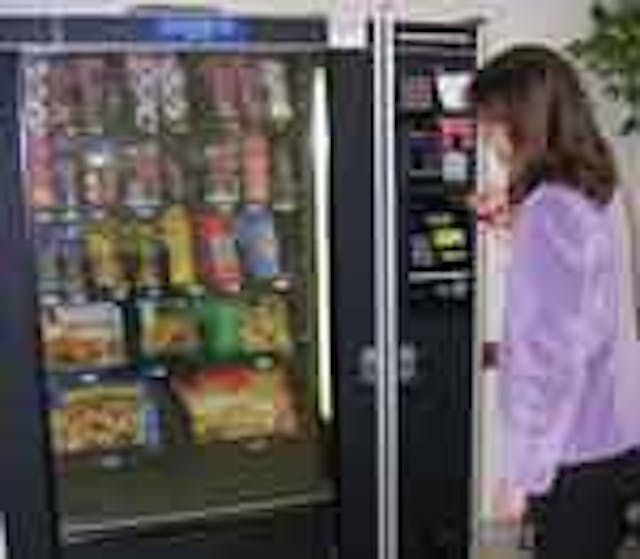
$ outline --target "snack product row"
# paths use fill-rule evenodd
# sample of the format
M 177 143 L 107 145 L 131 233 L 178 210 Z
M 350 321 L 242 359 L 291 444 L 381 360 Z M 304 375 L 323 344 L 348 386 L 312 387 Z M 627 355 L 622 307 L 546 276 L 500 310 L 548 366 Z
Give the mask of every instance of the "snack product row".
M 89 372 L 130 366 L 140 360 L 153 360 L 183 356 L 196 361 L 218 363 L 249 359 L 253 356 L 264 354 L 288 357 L 293 351 L 293 342 L 288 304 L 281 296 L 270 294 L 242 299 L 205 297 L 201 299 L 140 300 L 132 307 L 109 303 L 62 305 L 44 308 L 41 313 L 41 336 L 46 370 L 53 373 Z
M 246 205 L 235 215 L 208 210 L 195 213 L 180 205 L 172 205 L 163 210 L 157 217 L 148 219 L 109 216 L 83 223 L 40 223 L 35 225 L 35 239 L 40 290 L 44 293 L 72 294 L 97 292 L 124 293 L 129 291 L 168 288 L 185 289 L 200 285 L 219 293 L 238 294 L 246 280 L 275 280 L 282 275 L 280 241 L 273 212 L 266 206 Z
M 55 131 L 69 136 L 82 133 L 101 134 L 113 129 L 130 128 L 144 134 L 184 134 L 200 127 L 203 113 L 210 113 L 226 127 L 267 125 L 282 128 L 290 122 L 294 115 L 288 65 L 283 61 L 265 57 L 200 55 L 154 54 L 130 54 L 42 56 L 35 55 L 26 59 L 24 66 L 25 113 L 28 130 L 39 137 Z
M 431 72 L 422 70 L 411 72 L 403 78 L 400 84 L 399 100 L 402 108 L 409 111 L 427 111 L 435 109 L 453 113 L 467 111 L 470 107 L 468 93 L 473 76 L 471 72 L 464 70 L 443 69 L 439 71 Z
M 147 211 L 162 204 L 173 202 L 198 202 L 216 206 L 236 205 L 241 203 L 272 204 L 287 209 L 295 206 L 297 180 L 293 160 L 294 143 L 290 135 L 270 136 L 259 130 L 238 131 L 204 138 L 189 136 L 172 143 L 165 139 L 138 140 L 122 137 L 86 137 L 74 138 L 28 135 L 26 140 L 27 190 L 32 207 L 39 209 L 57 208 L 70 209 L 82 207 L 99 208 L 125 207 Z
M 431 177 L 440 179 L 447 183 L 455 183 L 466 184 L 471 179 L 473 170 L 473 159 L 475 147 L 475 125 L 471 118 L 455 116 L 457 117 L 444 117 L 425 122 L 419 121 L 411 124 L 407 133 L 408 145 L 408 167 L 413 177 Z
M 175 418 L 183 415 L 186 420 L 176 428 L 192 443 L 205 444 L 215 441 L 236 441 L 241 439 L 296 435 L 298 420 L 285 370 L 278 366 L 266 371 L 242 366 L 225 366 L 205 369 L 190 375 L 173 378 L 167 385 L 160 387 L 143 382 L 115 382 L 64 389 L 56 388 L 51 389 L 50 422 L 54 452 L 61 455 L 114 452 L 138 448 L 155 449 L 174 442 L 167 427 L 169 415 Z M 185 414 L 177 414 L 166 405 L 167 397 L 173 398 Z

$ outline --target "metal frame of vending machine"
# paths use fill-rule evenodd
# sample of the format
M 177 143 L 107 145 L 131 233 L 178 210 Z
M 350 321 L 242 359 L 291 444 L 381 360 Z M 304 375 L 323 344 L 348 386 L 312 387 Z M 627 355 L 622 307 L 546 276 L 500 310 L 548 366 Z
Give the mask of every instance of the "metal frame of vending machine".
M 472 72 L 475 62 L 475 25 L 396 25 L 389 14 L 378 15 L 363 46 L 332 50 L 324 20 L 235 18 L 220 14 L 163 12 L 120 17 L 20 18 L 0 20 L 0 169 L 4 187 L 0 189 L 0 358 L 6 364 L 0 377 L 0 444 L 3 454 L 0 500 L 11 559 L 84 558 L 153 556 L 161 559 L 179 556 L 298 557 L 412 557 L 462 558 L 469 548 L 469 501 L 471 493 L 471 385 L 473 261 L 472 224 L 456 205 L 472 186 L 474 170 L 468 141 L 470 110 L 454 107 L 449 116 L 442 113 L 440 104 L 420 104 L 451 93 L 439 78 L 441 73 Z M 221 461 L 213 452 L 191 469 L 191 460 L 202 453 L 182 444 L 175 447 L 170 472 L 163 470 L 162 417 L 146 400 L 143 417 L 153 408 L 154 452 L 129 455 L 109 454 L 98 471 L 74 460 L 60 461 L 50 448 L 59 435 L 48 427 L 51 386 L 71 381 L 49 378 L 45 365 L 49 350 L 40 343 L 42 332 L 40 269 L 34 226 L 38 219 L 23 185 L 29 137 L 24 132 L 24 57 L 128 53 L 212 53 L 216 56 L 303 56 L 308 66 L 318 68 L 309 85 L 313 108 L 306 115 L 317 141 L 297 171 L 310 181 L 308 231 L 311 249 L 315 350 L 310 352 L 318 398 L 313 413 L 325 414 L 305 462 L 289 461 L 285 476 L 271 475 L 280 460 L 268 441 L 256 440 L 225 466 L 226 477 L 214 474 Z M 447 181 L 410 163 L 442 164 L 443 152 L 429 139 L 434 133 L 458 137 L 452 150 L 467 152 L 465 180 Z M 392 101 L 402 101 L 406 74 L 417 75 L 417 106 L 405 107 Z M 416 238 L 433 243 L 429 259 L 411 250 Z M 153 367 L 150 382 L 166 383 L 167 374 Z M 94 383 L 103 375 L 90 370 L 80 381 Z M 77 219 L 77 209 L 62 208 L 63 219 Z M 462 174 L 460 158 L 448 155 L 450 166 Z M 248 493 L 256 479 L 272 480 L 276 494 L 268 482 Z M 299 473 L 311 467 L 322 475 L 306 479 Z M 94 218 L 105 217 L 91 207 L 79 210 Z M 459 93 L 460 79 L 445 79 Z M 76 304 L 87 298 L 64 292 Z M 150 475 L 136 478 L 140 463 Z M 221 487 L 227 491 L 218 503 L 214 497 Z M 144 297 L 163 295 L 156 287 Z M 126 342 L 137 353 L 142 344 Z M 124 322 L 136 332 L 138 321 Z
M 376 556 L 376 477 L 374 391 L 361 366 L 361 348 L 373 344 L 373 77 L 370 45 L 333 52 L 327 46 L 326 23 L 321 20 L 232 18 L 217 13 L 142 13 L 129 17 L 18 18 L 0 20 L 0 168 L 4 186 L 0 191 L 0 302 L 0 353 L 4 366 L 0 382 L 3 416 L 0 439 L 3 456 L 0 500 L 11 559 L 94 557 L 189 556 L 284 557 L 334 557 L 337 552 L 372 559 Z M 231 499 L 255 478 L 268 479 L 277 457 L 270 459 L 269 442 L 257 441 L 247 452 L 257 454 L 253 462 L 245 455 L 237 477 L 221 504 L 208 497 L 206 487 L 199 489 L 198 478 L 213 468 L 211 482 L 216 488 L 216 458 L 189 473 L 190 450 L 178 446 L 171 476 L 157 474 L 158 455 L 147 458 L 134 453 L 133 464 L 145 464 L 151 475 L 139 478 L 122 466 L 130 463 L 116 453 L 100 463 L 104 470 L 87 469 L 72 460 L 60 462 L 50 447 L 57 437 L 49 430 L 50 380 L 45 365 L 49 350 L 39 343 L 44 328 L 39 308 L 42 297 L 33 225 L 42 220 L 29 205 L 29 191 L 24 186 L 28 137 L 24 130 L 25 108 L 22 104 L 24 59 L 124 53 L 213 53 L 217 56 L 302 56 L 318 69 L 311 85 L 312 107 L 307 116 L 317 138 L 299 172 L 314 182 L 308 202 L 316 214 L 307 224 L 312 228 L 315 306 L 317 390 L 325 400 L 316 404 L 329 419 L 317 432 L 318 455 L 310 459 L 323 474 L 322 478 L 277 495 L 238 495 L 238 503 Z M 86 210 L 95 218 L 103 217 L 103 210 L 62 208 L 62 218 L 73 220 Z M 272 483 L 294 483 L 310 460 L 303 465 L 289 464 L 289 475 Z M 65 292 L 49 304 L 86 302 L 88 296 Z M 159 501 L 150 500 L 148 487 L 155 474 Z M 94 383 L 103 373 L 89 372 L 81 382 Z M 188 499 L 202 500 L 202 506 L 187 508 Z M 130 506 L 135 513 L 123 516 L 118 513 Z M 233 479 L 233 466 L 226 466 L 226 475 Z

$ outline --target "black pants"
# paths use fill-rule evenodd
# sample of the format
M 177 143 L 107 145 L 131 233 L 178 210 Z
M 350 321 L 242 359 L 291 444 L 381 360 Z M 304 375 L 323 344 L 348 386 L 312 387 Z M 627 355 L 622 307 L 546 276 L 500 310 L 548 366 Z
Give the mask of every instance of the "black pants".
M 625 513 L 631 501 L 640 502 L 640 450 L 611 459 L 562 469 L 551 491 L 547 495 L 530 500 L 529 512 L 534 528 L 535 559 L 614 559 L 625 534 Z

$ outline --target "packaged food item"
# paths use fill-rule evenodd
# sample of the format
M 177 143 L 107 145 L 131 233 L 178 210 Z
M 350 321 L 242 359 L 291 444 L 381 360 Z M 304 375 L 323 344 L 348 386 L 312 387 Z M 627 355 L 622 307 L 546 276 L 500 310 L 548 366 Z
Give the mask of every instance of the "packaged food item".
M 31 135 L 27 137 L 27 174 L 28 194 L 32 207 L 41 209 L 54 206 L 57 202 L 54 163 L 54 150 L 52 140 L 48 137 L 42 137 Z
M 103 120 L 106 68 L 105 60 L 102 56 L 86 55 L 72 57 L 69 63 L 73 74 L 76 97 L 76 113 L 78 117 L 77 125 L 79 129 L 90 134 L 104 134 Z
M 82 228 L 79 224 L 64 224 L 60 230 L 60 264 L 62 275 L 64 279 L 64 288 L 70 295 L 74 296 L 86 291 L 87 286 L 85 272 L 85 262 L 84 239 Z
M 109 139 L 89 139 L 82 145 L 81 162 L 81 187 L 83 202 L 89 206 L 104 207 L 115 205 L 118 201 L 120 193 L 120 178 L 118 156 L 118 145 Z
M 49 107 L 50 123 L 49 130 L 69 136 L 75 134 L 77 131 L 74 125 L 74 113 L 73 108 L 76 104 L 74 99 L 75 95 L 75 86 L 72 71 L 67 57 L 61 56 L 58 56 L 49 58 L 50 63 L 49 78 L 49 90 L 50 98 Z
M 167 256 L 166 247 L 159 233 L 156 223 L 148 220 L 138 220 L 128 226 L 128 235 L 130 239 L 128 243 L 133 270 L 134 284 L 138 289 L 158 289 L 166 283 L 167 269 Z
M 134 110 L 134 118 L 137 129 L 143 133 L 156 136 L 160 130 L 160 84 L 157 58 L 150 55 L 134 54 L 136 55 L 127 55 L 126 64 L 129 86 L 133 96 Z
M 188 118 L 189 116 L 189 105 L 186 93 L 186 75 L 178 57 L 175 54 L 159 56 L 158 65 L 158 77 L 160 90 L 161 108 L 164 120 L 165 129 L 170 133 L 177 134 L 186 133 L 189 128 Z
M 293 163 L 291 150 L 292 148 L 291 144 L 285 140 L 281 140 L 275 144 L 274 155 L 273 184 L 273 189 L 274 207 L 280 211 L 292 211 L 296 209 L 297 205 L 297 183 Z
M 193 286 L 197 281 L 194 257 L 193 236 L 191 224 L 188 213 L 184 207 L 179 205 L 172 205 L 164 212 L 159 221 L 160 234 L 167 248 L 168 264 L 168 279 L 170 284 L 175 287 L 182 287 Z
M 184 354 L 196 351 L 200 343 L 200 337 L 197 316 L 191 303 L 187 300 L 174 299 L 162 301 L 140 301 L 139 306 L 141 325 L 141 345 L 143 353 L 148 356 Z
M 33 136 L 42 137 L 48 135 L 50 124 L 50 83 L 49 79 L 50 63 L 46 57 L 28 56 L 24 59 L 23 67 L 24 89 L 24 100 L 23 115 L 28 133 Z
M 431 130 L 412 130 L 409 135 L 410 167 L 412 173 L 427 177 L 441 178 L 442 169 L 442 139 L 439 132 Z
M 59 293 L 63 290 L 64 282 L 61 266 L 61 242 L 59 226 L 55 224 L 37 224 L 34 229 L 34 244 L 36 256 L 37 274 L 38 285 L 40 293 Z
M 200 243 L 201 265 L 201 272 L 204 279 L 209 285 L 225 293 L 236 293 L 240 290 L 242 282 L 242 274 L 237 249 L 232 220 L 227 216 L 217 213 L 209 212 L 198 217 L 198 230 Z
M 161 152 L 157 142 L 146 142 L 129 146 L 127 153 L 130 161 L 131 173 L 126 190 L 126 202 L 130 207 L 145 208 L 158 206 L 162 202 L 163 184 L 162 169 L 163 165 Z
M 55 158 L 54 165 L 55 178 L 57 195 L 56 196 L 58 204 L 64 207 L 69 208 L 77 207 L 80 202 L 80 195 L 77 185 L 80 174 L 79 162 L 77 152 L 72 141 L 63 137 L 57 137 L 54 141 L 54 154 Z
M 206 94 L 218 117 L 232 127 L 236 128 L 240 118 L 238 83 L 234 60 L 230 59 L 212 56 L 207 56 L 203 61 L 200 67 L 200 73 L 204 83 Z
M 184 164 L 185 163 L 177 154 L 164 151 L 162 155 L 163 164 L 162 169 L 164 175 L 165 193 L 168 197 L 170 201 L 179 203 L 187 201 L 189 197 L 189 186 Z
M 434 104 L 434 88 L 433 77 L 428 74 L 414 74 L 406 76 L 402 79 L 400 93 L 401 106 L 406 110 L 428 110 L 432 108 Z
M 272 211 L 265 206 L 250 205 L 244 208 L 237 218 L 237 234 L 244 267 L 248 275 L 258 279 L 274 279 L 281 273 L 280 260 L 280 248 L 276 233 L 274 217 Z
M 160 442 L 160 412 L 142 384 L 109 383 L 107 384 L 72 388 L 57 396 L 56 404 L 50 411 L 50 419 L 54 451 L 59 454 L 72 454 L 115 451 L 144 446 L 157 446 Z
M 247 353 L 272 353 L 289 354 L 292 350 L 292 343 L 288 309 L 286 302 L 282 297 L 275 295 L 266 295 L 261 297 L 253 304 L 247 306 L 244 314 L 241 332 L 243 345 Z
M 216 205 L 229 205 L 236 204 L 240 200 L 241 166 L 240 148 L 237 140 L 230 136 L 218 139 L 209 145 L 205 151 L 208 163 L 209 172 L 205 185 L 204 199 L 208 203 Z
M 201 444 L 214 440 L 236 440 L 246 438 L 259 438 L 273 436 L 279 434 L 279 427 L 287 425 L 282 416 L 289 414 L 289 428 L 291 428 L 292 411 L 278 408 L 292 400 L 283 394 L 286 388 L 282 372 L 277 370 L 270 372 L 258 372 L 243 366 L 213 367 L 193 376 L 173 379 L 172 387 L 187 411 L 190 421 L 191 432 L 194 442 Z
M 265 91 L 260 67 L 254 63 L 251 59 L 245 58 L 238 58 L 236 61 L 236 77 L 238 84 L 238 94 L 241 112 L 244 122 L 249 128 L 258 126 L 266 120 Z
M 95 288 L 114 291 L 126 288 L 126 278 L 121 251 L 120 226 L 116 219 L 109 218 L 92 223 L 88 227 L 85 238 L 89 263 L 91 282 Z
M 260 67 L 265 91 L 268 119 L 278 128 L 282 128 L 291 122 L 294 116 L 294 110 L 291 101 L 286 64 L 280 61 L 273 59 L 267 59 L 260 62 Z
M 450 143 L 445 149 L 442 160 L 442 176 L 444 181 L 455 183 L 466 183 L 469 179 L 470 169 L 468 153 L 463 148 L 460 138 L 453 138 Z
M 122 313 L 118 306 L 112 303 L 89 303 L 78 305 L 62 305 L 50 307 L 42 311 L 41 320 L 41 336 L 43 344 L 46 366 L 48 370 L 63 372 L 67 371 L 96 369 L 122 365 L 125 360 L 125 351 L 124 328 Z
M 126 113 L 127 106 L 126 99 L 126 75 L 124 65 L 124 58 L 120 55 L 105 55 L 104 93 L 103 106 L 103 122 L 107 133 L 112 132 L 116 133 L 122 130 L 126 123 L 132 119 Z
M 442 71 L 437 74 L 436 79 L 437 89 L 440 102 L 444 110 L 456 112 L 468 109 L 468 93 L 472 78 L 472 73 L 467 71 Z
M 203 345 L 205 356 L 209 361 L 219 362 L 238 358 L 243 353 L 243 343 L 241 337 L 241 331 L 243 319 L 244 307 L 238 300 L 208 297 L 201 302 L 199 309 L 203 335 Z
M 271 195 L 271 159 L 269 142 L 267 138 L 263 133 L 248 133 L 243 139 L 242 150 L 243 174 L 244 196 L 246 202 L 254 204 L 265 204 L 269 202 Z
M 462 149 L 471 150 L 475 147 L 475 125 L 472 119 L 464 117 L 446 117 L 439 120 L 439 128 L 442 141 L 445 147 L 449 147 L 455 142 L 459 144 Z

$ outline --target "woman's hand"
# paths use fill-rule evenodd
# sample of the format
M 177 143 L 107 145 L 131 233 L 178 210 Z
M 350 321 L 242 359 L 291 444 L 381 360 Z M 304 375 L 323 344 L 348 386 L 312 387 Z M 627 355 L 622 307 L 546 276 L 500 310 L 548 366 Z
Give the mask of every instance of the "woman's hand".
M 497 515 L 499 521 L 512 524 L 521 522 L 525 515 L 527 507 L 527 497 L 526 492 L 502 482 L 498 485 L 495 497 L 495 508 Z
M 506 191 L 502 189 L 487 189 L 489 190 L 473 194 L 467 198 L 467 205 L 475 212 L 479 225 L 489 230 L 506 231 L 510 229 L 512 220 L 511 209 Z

